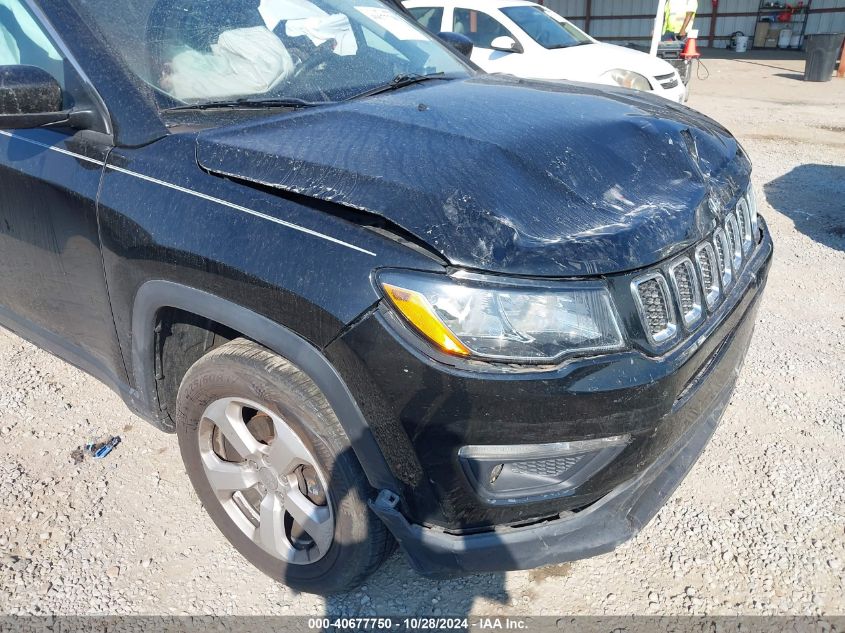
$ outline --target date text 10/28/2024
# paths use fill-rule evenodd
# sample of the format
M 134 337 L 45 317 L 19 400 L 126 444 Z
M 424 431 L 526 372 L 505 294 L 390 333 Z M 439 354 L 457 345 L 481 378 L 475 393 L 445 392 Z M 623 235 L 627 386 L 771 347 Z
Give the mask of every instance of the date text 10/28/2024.
M 320 617 L 308 619 L 308 628 L 314 630 L 431 630 L 435 631 L 450 630 L 524 630 L 528 628 L 526 620 L 518 618 L 502 617 L 457 617 L 453 618 L 445 617 L 403 617 L 399 618 L 383 617 L 352 617 L 340 618 Z

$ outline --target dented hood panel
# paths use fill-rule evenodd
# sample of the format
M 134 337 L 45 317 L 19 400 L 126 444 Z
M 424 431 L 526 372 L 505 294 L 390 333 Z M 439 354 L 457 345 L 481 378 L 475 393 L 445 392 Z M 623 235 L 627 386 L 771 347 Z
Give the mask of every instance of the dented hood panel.
M 504 76 L 488 76 L 462 81 L 433 81 L 378 96 L 199 133 L 197 159 L 210 172 L 335 203 L 386 218 L 434 248 L 454 265 L 495 272 L 543 276 L 573 276 L 614 273 L 650 265 L 697 241 L 713 228 L 716 219 L 707 199 L 711 190 L 730 197 L 747 181 L 750 165 L 733 137 L 716 123 L 693 111 L 644 94 L 583 84 L 532 82 Z

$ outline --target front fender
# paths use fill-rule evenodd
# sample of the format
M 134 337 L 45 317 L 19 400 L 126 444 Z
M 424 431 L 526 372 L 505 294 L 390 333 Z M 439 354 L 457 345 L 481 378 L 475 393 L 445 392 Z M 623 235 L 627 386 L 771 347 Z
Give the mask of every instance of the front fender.
M 332 365 L 319 349 L 291 330 L 244 307 L 202 290 L 165 280 L 152 280 L 144 283 L 136 293 L 132 316 L 131 361 L 135 383 L 132 395 L 132 408 L 144 414 L 160 427 L 170 431 L 161 419 L 155 383 L 155 338 L 156 314 L 163 308 L 176 308 L 196 314 L 237 331 L 285 358 L 307 374 L 321 390 L 336 414 L 371 485 L 377 489 L 397 490 L 397 485 L 367 422 L 345 383 Z

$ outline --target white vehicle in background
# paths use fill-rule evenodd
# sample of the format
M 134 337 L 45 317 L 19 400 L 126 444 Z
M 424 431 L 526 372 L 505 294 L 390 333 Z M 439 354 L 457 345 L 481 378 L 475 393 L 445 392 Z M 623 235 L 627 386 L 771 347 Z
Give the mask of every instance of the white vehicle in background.
M 674 102 L 683 103 L 687 95 L 686 89 L 674 67 L 665 61 L 633 49 L 599 42 L 548 8 L 525 0 L 408 0 L 404 5 L 419 23 L 433 32 L 455 32 L 467 36 L 475 45 L 470 59 L 487 72 L 512 74 L 520 77 L 538 79 L 561 79 L 621 86 L 655 93 Z

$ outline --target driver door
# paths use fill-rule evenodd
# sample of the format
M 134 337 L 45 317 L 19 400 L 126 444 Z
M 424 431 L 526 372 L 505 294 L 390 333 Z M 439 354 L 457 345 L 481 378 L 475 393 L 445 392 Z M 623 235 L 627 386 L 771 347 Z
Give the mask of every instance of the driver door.
M 473 42 L 474 48 L 470 59 L 486 71 L 492 73 L 499 72 L 503 73 L 524 74 L 523 61 L 524 54 L 520 53 L 495 50 L 490 45 L 495 38 L 502 36 L 511 37 L 514 41 L 519 42 L 515 35 L 493 16 L 485 12 L 467 8 L 455 7 L 453 11 L 452 26 L 451 30 L 466 36 Z
M 127 380 L 117 342 L 104 275 L 98 232 L 96 200 L 106 156 L 111 147 L 111 137 L 97 131 L 66 128 L 3 129 L 0 122 L 0 324 L 114 385 Z M 24 0 L 4 0 L 0 8 L 0 66 L 37 66 L 52 75 L 63 91 L 64 107 L 83 106 L 90 98 L 90 91 L 37 15 Z M 101 129 L 108 124 L 99 112 L 99 124 Z M 0 93 L 0 108 L 5 101 Z

